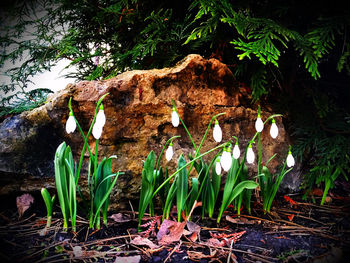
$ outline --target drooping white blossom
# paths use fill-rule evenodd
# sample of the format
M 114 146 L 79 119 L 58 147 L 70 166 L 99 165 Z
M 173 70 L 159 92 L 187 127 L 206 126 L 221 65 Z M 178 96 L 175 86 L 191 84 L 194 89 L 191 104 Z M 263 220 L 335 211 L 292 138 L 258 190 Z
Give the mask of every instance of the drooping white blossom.
M 215 120 L 215 123 L 213 131 L 213 137 L 216 142 L 221 142 L 222 138 L 222 131 L 217 120 Z
M 175 108 L 173 108 L 172 111 L 172 124 L 174 127 L 178 127 L 180 122 L 179 118 L 178 113 L 177 113 Z
M 293 167 L 295 165 L 295 161 L 293 156 L 290 150 L 287 157 L 287 166 L 289 167 Z
M 233 149 L 233 157 L 234 159 L 238 159 L 240 156 L 240 151 L 239 146 L 237 141 Z
M 215 167 L 215 171 L 217 175 L 221 175 L 221 169 L 220 158 L 217 158 Z
M 257 132 L 261 132 L 263 130 L 264 126 L 264 124 L 259 114 L 258 117 L 255 123 L 255 128 Z
M 95 123 L 92 130 L 92 134 L 96 140 L 100 139 L 100 138 L 102 134 L 102 128 L 104 128 L 97 125 L 95 124 L 97 123 Z
M 225 148 L 220 159 L 220 163 L 223 169 L 223 170 L 227 172 L 231 167 L 232 163 L 232 159 L 230 149 L 230 147 L 226 147 L 228 148 Z
M 69 135 L 69 133 L 73 133 L 75 131 L 76 127 L 76 123 L 74 119 L 73 113 L 71 111 L 70 113 L 66 123 L 66 131 Z
M 246 157 L 248 163 L 250 164 L 254 163 L 255 157 L 252 147 L 252 146 L 253 145 L 249 144 Z
M 278 128 L 276 124 L 274 119 L 272 119 L 272 124 L 270 130 L 270 134 L 273 139 L 275 139 L 278 135 Z
M 99 127 L 103 128 L 106 122 L 106 118 L 104 112 L 104 110 L 102 104 L 101 105 L 96 117 L 95 126 L 96 124 L 98 128 Z
M 173 145 L 172 142 L 171 142 L 167 150 L 166 151 L 166 157 L 167 161 L 170 161 L 172 158 L 174 153 L 173 149 Z

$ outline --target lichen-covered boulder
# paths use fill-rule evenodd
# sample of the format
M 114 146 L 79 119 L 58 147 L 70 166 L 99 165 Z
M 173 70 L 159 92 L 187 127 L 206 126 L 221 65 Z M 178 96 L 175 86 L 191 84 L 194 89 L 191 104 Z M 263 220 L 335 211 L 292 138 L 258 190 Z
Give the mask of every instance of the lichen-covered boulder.
M 45 105 L 31 111 L 6 119 L 0 126 L 0 176 L 1 184 L 0 193 L 18 190 L 31 190 L 43 187 L 54 187 L 54 178 L 53 159 L 56 148 L 63 140 L 71 146 L 76 159 L 80 157 L 83 141 L 78 131 L 68 135 L 65 131 L 65 123 L 68 117 L 68 102 L 71 97 L 75 115 L 86 133 L 93 117 L 97 100 L 105 93 L 109 93 L 103 103 L 107 119 L 99 145 L 99 157 L 117 155 L 118 159 L 112 164 L 114 169 L 126 172 L 119 177 L 116 188 L 112 195 L 112 201 L 119 201 L 118 205 L 123 206 L 130 199 L 138 199 L 143 163 L 151 149 L 159 154 L 164 144 L 172 136 L 181 134 L 181 138 L 174 141 L 175 156 L 168 164 L 163 157 L 162 165 L 168 165 L 175 169 L 177 159 L 181 153 L 193 153 L 194 149 L 183 127 L 174 128 L 171 123 L 171 99 L 175 100 L 179 112 L 195 141 L 198 145 L 213 115 L 226 111 L 226 115 L 218 117 L 223 131 L 223 140 L 230 140 L 234 134 L 240 139 L 242 149 L 255 133 L 254 123 L 257 115 L 257 106 L 251 104 L 251 99 L 246 90 L 237 83 L 228 67 L 215 59 L 204 59 L 198 55 L 189 55 L 172 68 L 125 72 L 112 79 L 101 81 L 83 81 L 67 87 L 51 96 Z M 286 156 L 288 149 L 288 139 L 280 117 L 275 120 L 279 128 L 279 135 L 275 140 L 270 137 L 269 132 L 270 124 L 267 125 L 262 133 L 263 161 L 267 161 L 274 153 L 279 154 L 270 165 L 275 169 Z M 201 151 L 201 153 L 217 145 L 211 131 Z M 262 118 L 266 119 L 273 112 L 266 106 L 262 105 Z M 95 139 L 89 138 L 90 147 L 94 151 Z M 84 168 L 80 184 L 86 183 L 86 177 Z M 256 165 L 250 165 L 250 171 L 256 169 Z M 83 166 L 86 168 L 88 153 Z

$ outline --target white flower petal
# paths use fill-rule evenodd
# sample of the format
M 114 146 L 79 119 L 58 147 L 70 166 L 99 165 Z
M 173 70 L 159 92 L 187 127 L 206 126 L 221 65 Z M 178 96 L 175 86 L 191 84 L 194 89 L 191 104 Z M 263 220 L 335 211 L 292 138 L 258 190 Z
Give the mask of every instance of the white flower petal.
M 278 128 L 276 124 L 276 123 L 273 122 L 270 129 L 270 134 L 273 139 L 275 139 L 278 135 Z
M 233 149 L 233 157 L 234 159 L 238 159 L 240 156 L 240 150 L 238 145 L 236 143 Z
M 104 112 L 105 111 L 100 109 L 98 112 L 97 116 L 96 117 L 95 125 L 97 125 L 99 127 L 103 128 L 104 124 L 105 126 L 106 118 Z
M 254 162 L 255 158 L 255 156 L 252 148 L 250 147 L 248 147 L 247 155 L 246 158 L 248 163 L 251 164 Z
M 229 150 L 224 150 L 220 159 L 220 163 L 223 169 L 223 170 L 227 172 L 231 167 L 232 163 L 232 159 L 231 154 Z
M 220 161 L 216 161 L 215 171 L 217 175 L 221 175 L 221 166 Z
M 101 137 L 102 133 L 102 127 L 100 127 L 95 123 L 92 130 L 92 135 L 93 135 L 95 139 L 99 139 Z
M 287 157 L 287 166 L 289 167 L 293 167 L 295 165 L 295 161 L 294 158 L 290 152 Z
M 261 118 L 259 117 L 258 117 L 255 123 L 255 128 L 257 132 L 261 132 L 263 130 L 264 126 L 264 124 Z
M 178 127 L 179 125 L 179 117 L 176 111 L 172 111 L 172 124 L 174 127 Z
M 75 131 L 76 127 L 76 123 L 73 116 L 71 114 L 67 120 L 66 125 L 66 131 L 69 135 L 69 133 L 73 133 Z
M 214 126 L 213 133 L 213 137 L 216 142 L 221 142 L 222 138 L 222 131 L 219 125 L 220 124 L 215 124 Z
M 173 147 L 171 146 L 170 145 L 166 151 L 166 157 L 167 161 L 170 161 L 172 159 L 174 152 L 173 151 Z

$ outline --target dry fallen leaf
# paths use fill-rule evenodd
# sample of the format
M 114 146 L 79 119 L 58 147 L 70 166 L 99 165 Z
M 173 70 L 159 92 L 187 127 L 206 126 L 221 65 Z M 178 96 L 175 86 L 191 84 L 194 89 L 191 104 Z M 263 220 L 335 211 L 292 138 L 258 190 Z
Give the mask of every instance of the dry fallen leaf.
M 137 256 L 121 257 L 116 257 L 115 262 L 113 263 L 137 263 L 141 261 L 141 256 L 139 255 L 135 255 Z
M 163 235 L 159 242 L 159 244 L 164 245 L 168 245 L 174 242 L 175 242 L 179 241 L 184 232 L 184 228 L 186 224 L 186 221 L 181 222 L 183 223 L 177 222 L 176 222 L 168 228 L 169 232 L 167 235 Z
M 202 261 L 200 260 L 202 259 L 210 259 L 214 257 L 215 257 L 215 256 L 217 252 L 217 250 L 215 250 L 209 255 L 207 255 L 201 252 L 197 251 L 187 251 L 187 254 L 190 260 L 198 262 Z
M 238 218 L 234 218 L 228 215 L 227 214 L 226 219 L 227 221 L 232 223 L 241 224 L 253 224 L 257 223 L 253 220 L 249 220 L 245 218 L 242 217 Z
M 114 214 L 109 217 L 114 220 L 114 221 L 118 223 L 122 223 L 131 221 L 131 218 L 128 216 L 121 213 L 116 213 L 118 214 Z
M 177 223 L 174 221 L 170 221 L 172 220 L 165 219 L 161 225 L 159 230 L 157 234 L 157 239 L 158 241 L 162 239 L 162 237 L 168 234 L 169 232 L 169 228 L 175 224 Z
M 210 238 L 210 239 L 203 243 L 201 244 L 214 247 L 223 247 L 224 245 L 224 243 L 219 241 L 217 238 Z
M 194 242 L 199 238 L 200 240 L 200 233 L 201 227 L 193 222 L 189 221 L 187 223 L 187 227 L 191 235 L 189 238 L 192 242 Z M 188 235 L 186 234 L 185 234 L 186 236 Z
M 16 203 L 18 211 L 19 217 L 20 218 L 22 217 L 24 213 L 30 206 L 34 201 L 34 197 L 29 194 L 24 194 L 16 198 Z
M 152 249 L 155 249 L 159 247 L 160 246 L 155 245 L 153 242 L 146 238 L 142 238 L 141 236 L 139 236 L 135 237 L 132 241 L 131 239 L 131 244 L 136 245 L 140 245 L 147 246 Z

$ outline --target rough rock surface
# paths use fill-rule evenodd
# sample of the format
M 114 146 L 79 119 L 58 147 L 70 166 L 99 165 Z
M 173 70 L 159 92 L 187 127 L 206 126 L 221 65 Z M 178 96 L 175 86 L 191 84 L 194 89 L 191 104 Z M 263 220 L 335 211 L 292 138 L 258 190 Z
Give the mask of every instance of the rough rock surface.
M 119 205 L 127 203 L 127 199 L 137 200 L 139 194 L 143 161 L 151 150 L 159 154 L 164 144 L 171 136 L 178 135 L 183 137 L 174 141 L 175 158 L 167 164 L 171 167 L 175 167 L 177 159 L 182 152 L 186 155 L 194 150 L 183 127 L 174 128 L 171 123 L 171 99 L 175 100 L 180 114 L 197 144 L 199 143 L 213 115 L 223 112 L 227 114 L 218 118 L 223 131 L 223 140 L 228 140 L 234 135 L 240 138 L 241 149 L 255 134 L 256 105 L 251 105 L 251 100 L 245 88 L 239 85 L 226 65 L 214 59 L 207 60 L 198 55 L 190 55 L 172 68 L 125 72 L 112 79 L 101 81 L 84 81 L 67 87 L 51 96 L 46 104 L 38 108 L 7 119 L 0 126 L 0 194 L 17 190 L 28 191 L 38 189 L 44 186 L 49 188 L 54 186 L 53 158 L 56 148 L 62 141 L 66 141 L 73 149 L 74 156 L 78 160 L 82 146 L 82 139 L 78 131 L 69 135 L 65 133 L 65 125 L 68 115 L 68 100 L 72 96 L 72 106 L 76 116 L 84 131 L 87 132 L 92 119 L 97 100 L 105 93 L 110 93 L 103 102 L 107 119 L 100 142 L 99 157 L 116 154 L 118 158 L 114 163 L 114 169 L 125 171 L 124 175 L 119 177 L 113 196 L 113 201 L 120 200 Z M 270 165 L 276 168 L 279 164 L 278 160 L 285 159 L 288 148 L 288 140 L 280 117 L 275 120 L 279 128 L 279 135 L 275 141 L 269 135 L 270 124 L 267 124 L 262 134 L 263 154 L 263 161 L 267 161 L 274 153 L 279 154 Z M 217 145 L 213 139 L 211 130 L 201 152 L 209 149 Z M 262 107 L 262 118 L 266 119 L 272 112 L 268 108 Z M 91 136 L 90 147 L 94 149 L 95 141 Z M 81 174 L 81 180 L 84 184 L 85 176 Z M 167 165 L 164 157 L 161 165 Z M 256 170 L 256 166 L 250 166 L 251 170 Z

